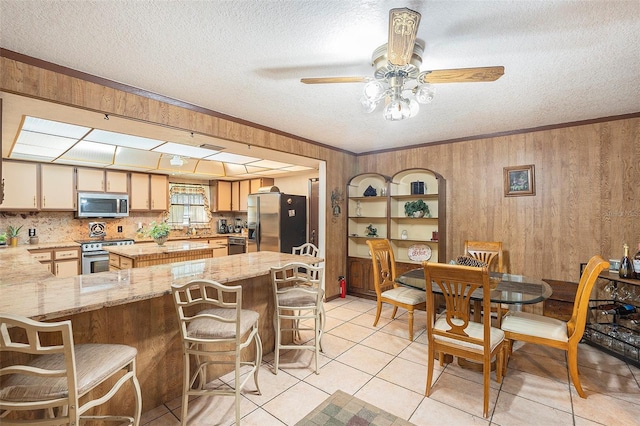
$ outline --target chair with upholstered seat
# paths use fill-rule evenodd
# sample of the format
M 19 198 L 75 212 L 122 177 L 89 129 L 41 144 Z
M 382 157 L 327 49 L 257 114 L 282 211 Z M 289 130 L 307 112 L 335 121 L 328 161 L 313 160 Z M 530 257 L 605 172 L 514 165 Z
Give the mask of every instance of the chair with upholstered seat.
M 323 302 L 324 292 L 321 287 L 323 276 L 324 267 L 310 265 L 299 262 L 292 262 L 280 267 L 271 267 L 271 276 L 275 306 L 274 320 L 275 336 L 274 365 L 274 374 L 277 374 L 279 367 L 280 351 L 284 349 L 295 350 L 310 350 L 315 352 L 315 373 L 318 374 L 318 363 L 321 339 L 323 334 L 322 321 L 324 311 Z M 300 331 L 313 331 L 313 338 L 305 343 L 282 344 L 283 331 L 292 331 L 295 337 L 300 336 Z M 312 322 L 312 326 L 305 325 L 306 320 Z
M 0 425 L 32 424 L 45 425 L 78 425 L 81 421 L 89 420 L 125 422 L 130 425 L 139 425 L 142 407 L 141 389 L 136 374 L 135 362 L 137 351 L 134 347 L 118 344 L 74 344 L 71 321 L 65 321 L 45 323 L 10 314 L 0 314 L 0 357 L 3 361 L 0 371 Z M 118 415 L 86 415 L 89 410 L 105 403 L 118 393 L 119 389 L 127 382 L 132 382 L 134 394 L 134 412 L 132 416 Z M 33 419 L 34 412 L 44 409 L 45 419 Z M 103 395 L 95 399 L 93 395 Z M 107 384 L 111 387 L 105 392 Z
M 490 271 L 504 273 L 503 252 L 502 242 L 471 241 L 467 240 L 464 244 L 464 252 L 466 256 L 472 257 L 487 264 Z M 497 325 L 500 326 L 502 318 L 508 311 L 508 308 L 504 306 L 496 306 L 491 308 L 491 312 L 496 312 L 497 318 Z
M 505 372 L 509 357 L 513 350 L 512 346 L 514 340 L 543 345 L 564 350 L 567 354 L 567 367 L 572 381 L 580 397 L 586 398 L 586 395 L 580 384 L 577 359 L 578 345 L 584 333 L 589 306 L 589 301 L 591 292 L 600 272 L 609 267 L 609 263 L 600 256 L 596 255 L 590 259 L 581 276 L 577 291 L 571 318 L 568 322 L 536 314 L 523 312 L 511 311 L 503 318 L 502 327 L 507 341 L 505 347 L 507 358 L 505 365 Z
M 483 415 L 487 418 L 490 386 L 491 360 L 495 357 L 497 361 L 496 377 L 498 382 L 502 382 L 502 374 L 504 333 L 499 329 L 491 326 L 490 321 L 485 321 L 481 324 L 471 321 L 469 312 L 472 292 L 480 291 L 482 295 L 482 307 L 486 312 L 490 307 L 490 288 L 489 275 L 486 267 L 476 267 L 434 263 L 423 261 L 428 310 L 434 310 L 434 298 L 433 283 L 438 286 L 445 300 L 446 310 L 439 318 L 435 319 L 430 315 L 427 320 L 428 354 L 427 377 L 425 396 L 429 396 L 431 392 L 435 354 L 439 353 L 440 364 L 443 365 L 444 353 L 470 360 L 481 362 L 483 367 L 483 386 L 484 390 Z
M 259 314 L 252 310 L 242 309 L 242 286 L 228 286 L 209 280 L 195 280 L 182 285 L 172 285 L 172 291 L 179 320 L 179 326 L 182 339 L 184 367 L 181 424 L 187 426 L 189 396 L 212 395 L 235 396 L 235 423 L 240 425 L 240 393 L 248 381 L 252 376 L 256 387 L 256 393 L 260 395 L 258 376 L 262 355 L 262 344 L 258 331 Z M 211 366 L 232 366 L 235 375 L 233 387 L 207 387 L 207 369 Z M 251 343 L 255 343 L 255 357 L 253 361 L 241 361 L 241 353 L 243 349 L 249 347 Z M 247 373 L 244 380 L 240 380 L 241 368 L 245 364 L 252 368 L 241 373 Z M 195 364 L 192 373 L 191 364 L 191 355 Z
M 313 257 L 317 257 L 319 253 L 319 251 L 318 247 L 311 243 L 305 243 L 300 246 L 292 248 L 292 254 L 300 255 L 304 255 Z
M 373 273 L 377 302 L 376 316 L 373 325 L 375 327 L 379 320 L 381 313 L 383 302 L 393 306 L 393 311 L 391 317 L 394 320 L 398 307 L 408 310 L 408 317 L 409 340 L 413 341 L 414 310 L 426 310 L 426 296 L 424 291 L 416 289 L 404 287 L 395 282 L 396 274 L 396 267 L 394 253 L 388 240 L 384 239 L 366 240 L 369 247 L 373 264 Z

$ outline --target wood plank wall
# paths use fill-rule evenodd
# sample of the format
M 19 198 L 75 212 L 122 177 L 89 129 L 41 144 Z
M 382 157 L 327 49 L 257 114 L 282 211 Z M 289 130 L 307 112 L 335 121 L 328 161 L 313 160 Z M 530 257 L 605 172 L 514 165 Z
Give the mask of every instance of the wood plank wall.
M 337 189 L 343 192 L 349 178 L 356 173 L 356 157 L 348 153 L 273 132 L 178 106 L 140 95 L 119 90 L 15 60 L 0 56 L 0 90 L 72 106 L 153 123 L 165 125 L 263 147 L 327 161 L 326 199 L 330 200 L 332 190 Z M 327 202 L 325 270 L 327 296 L 331 297 L 339 294 L 337 276 L 346 275 L 346 259 L 344 251 L 335 248 L 345 246 L 346 224 L 344 220 L 334 220 L 331 209 L 331 203 Z M 343 204 L 342 211 L 346 211 Z
M 464 240 L 502 241 L 506 252 L 505 264 L 508 271 L 543 278 L 579 281 L 579 262 L 586 262 L 595 253 L 607 258 L 621 259 L 623 242 L 629 243 L 634 254 L 640 241 L 640 117 L 512 135 L 358 156 L 358 172 L 375 172 L 392 175 L 405 168 L 424 167 L 440 172 L 447 181 L 447 258 L 451 259 L 462 253 Z M 536 196 L 505 197 L 503 187 L 503 167 L 535 164 Z
M 607 258 L 621 258 L 623 242 L 629 243 L 634 253 L 640 240 L 640 117 L 411 149 L 357 156 L 265 130 L 108 87 L 6 58 L 0 56 L 0 90 L 155 123 L 167 125 L 327 161 L 327 201 L 334 189 L 343 192 L 348 179 L 357 173 L 376 172 L 391 175 L 406 168 L 425 167 L 441 173 L 447 181 L 447 259 L 462 253 L 464 239 L 503 240 L 506 252 L 506 266 L 509 271 L 544 278 L 578 281 L 579 262 L 585 262 L 596 252 Z M 333 218 L 329 201 L 326 213 L 326 273 L 327 297 L 339 294 L 337 276 L 346 274 L 346 231 L 343 202 L 341 218 Z M 536 173 L 536 196 L 503 197 L 503 167 L 534 164 Z

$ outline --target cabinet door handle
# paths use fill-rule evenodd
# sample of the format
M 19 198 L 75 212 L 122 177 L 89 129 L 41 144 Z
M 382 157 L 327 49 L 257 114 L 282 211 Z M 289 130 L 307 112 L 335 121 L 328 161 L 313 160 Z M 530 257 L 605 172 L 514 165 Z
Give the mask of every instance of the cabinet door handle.
M 46 196 L 43 196 L 43 207 L 46 207 Z
M 110 191 L 110 181 L 108 181 L 107 184 L 107 191 Z
M 59 275 L 59 264 L 56 264 L 56 276 Z
M 34 194 L 33 202 L 33 206 L 36 207 L 36 197 Z

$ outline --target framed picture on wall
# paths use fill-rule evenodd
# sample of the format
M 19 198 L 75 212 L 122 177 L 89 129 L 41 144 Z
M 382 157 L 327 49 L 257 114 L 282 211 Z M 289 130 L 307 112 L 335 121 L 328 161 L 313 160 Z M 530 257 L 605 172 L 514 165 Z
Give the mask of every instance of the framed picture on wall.
M 522 196 L 535 195 L 535 172 L 534 165 L 526 165 L 522 166 L 504 167 L 504 196 Z

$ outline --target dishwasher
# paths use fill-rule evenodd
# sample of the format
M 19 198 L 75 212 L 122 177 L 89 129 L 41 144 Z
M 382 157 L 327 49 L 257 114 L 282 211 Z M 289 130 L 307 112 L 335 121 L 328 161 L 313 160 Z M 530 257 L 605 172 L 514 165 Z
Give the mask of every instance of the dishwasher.
M 246 237 L 228 237 L 228 255 L 239 254 L 246 252 Z

